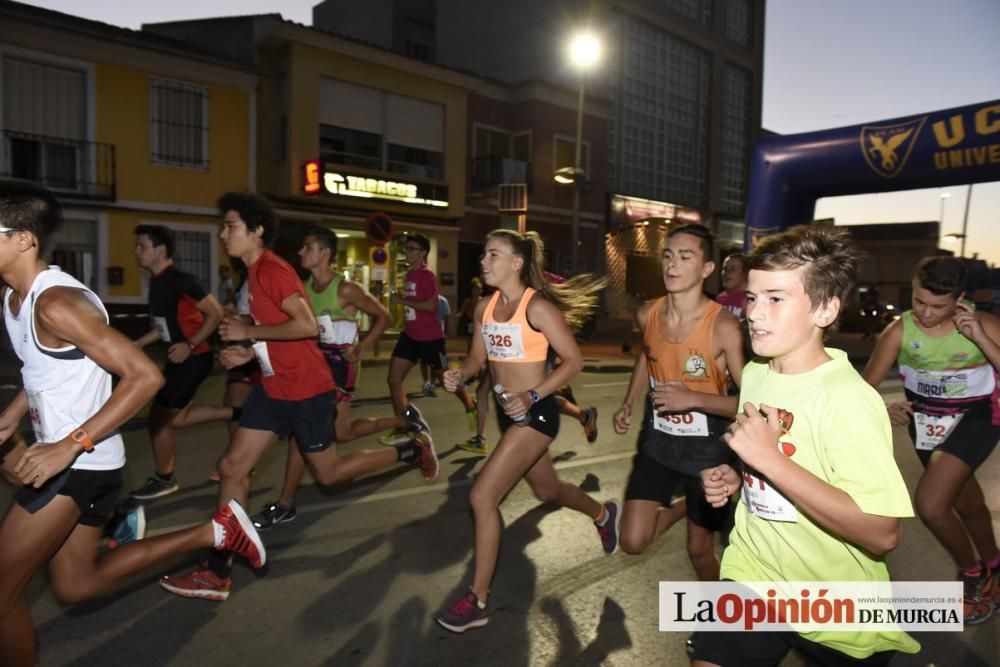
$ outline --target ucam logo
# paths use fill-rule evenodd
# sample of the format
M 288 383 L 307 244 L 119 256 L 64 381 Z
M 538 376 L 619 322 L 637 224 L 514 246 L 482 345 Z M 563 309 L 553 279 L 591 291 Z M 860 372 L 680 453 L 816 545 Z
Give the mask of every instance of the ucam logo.
M 903 123 L 880 126 L 862 126 L 860 136 L 861 149 L 865 160 L 876 173 L 887 178 L 892 178 L 899 174 L 909 157 L 918 136 L 926 120 L 925 116 Z

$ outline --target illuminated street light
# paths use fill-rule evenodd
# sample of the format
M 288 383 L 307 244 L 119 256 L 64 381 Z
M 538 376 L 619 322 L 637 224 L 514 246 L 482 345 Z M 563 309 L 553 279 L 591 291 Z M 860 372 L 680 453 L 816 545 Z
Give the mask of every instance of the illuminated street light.
M 586 70 L 592 67 L 599 61 L 602 49 L 600 41 L 592 33 L 584 32 L 574 36 L 570 42 L 569 48 L 570 62 L 577 68 L 581 70 Z

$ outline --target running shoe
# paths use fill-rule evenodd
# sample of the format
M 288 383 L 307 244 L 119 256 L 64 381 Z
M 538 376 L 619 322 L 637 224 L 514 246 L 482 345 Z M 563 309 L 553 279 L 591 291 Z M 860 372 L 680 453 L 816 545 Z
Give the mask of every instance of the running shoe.
M 598 414 L 598 410 L 596 406 L 590 406 L 583 411 L 584 418 L 582 423 L 586 439 L 588 443 L 594 443 L 598 436 L 598 424 L 597 420 Z
M 252 516 L 251 520 L 255 528 L 259 531 L 267 530 L 279 524 L 291 522 L 296 518 L 297 514 L 295 506 L 287 507 L 276 502 L 272 502 L 267 504 L 260 512 Z
M 419 458 L 414 461 L 414 464 L 419 466 L 423 474 L 424 479 L 428 481 L 432 480 L 437 477 L 439 470 L 439 461 L 434 446 L 433 441 L 429 433 L 425 432 L 421 432 L 413 435 L 413 442 L 417 445 L 420 450 Z
M 397 428 L 378 438 L 379 442 L 384 445 L 393 445 L 402 444 L 409 441 L 411 439 L 411 435 L 404 429 Z
M 607 514 L 605 524 L 596 526 L 601 540 L 603 549 L 607 555 L 611 555 L 617 552 L 619 547 L 619 531 L 621 516 L 621 503 L 617 500 L 612 500 L 604 503 L 604 507 Z
M 160 579 L 160 586 L 166 590 L 179 596 L 216 601 L 226 601 L 231 593 L 232 577 L 220 577 L 203 565 L 186 575 L 178 577 L 166 576 Z
M 463 450 L 474 454 L 485 455 L 488 453 L 488 444 L 485 438 L 479 435 L 475 435 L 464 442 L 458 444 L 457 447 Z
M 146 531 L 146 521 L 144 508 L 140 503 L 127 501 L 118 504 L 111 520 L 106 526 L 105 531 L 108 536 L 107 549 L 113 549 L 125 544 L 143 539 Z
M 480 602 L 475 594 L 470 590 L 448 609 L 440 612 L 435 617 L 435 621 L 447 630 L 457 633 L 463 633 L 469 629 L 485 626 L 489 620 L 488 604 Z
M 997 589 L 999 583 L 995 574 L 991 572 L 986 565 L 982 564 L 982 571 L 977 575 L 970 575 L 960 572 L 959 577 L 963 584 L 964 624 L 969 625 L 975 625 L 986 621 L 992 616 L 1000 599 Z
M 430 428 L 419 409 L 416 405 L 411 403 L 407 407 L 403 412 L 402 417 L 407 420 L 408 424 L 405 430 L 410 433 L 423 432 L 430 434 Z
M 437 397 L 436 389 L 433 382 L 426 382 L 422 388 L 422 392 L 425 396 L 430 397 Z
M 130 497 L 137 500 L 149 500 L 175 493 L 179 490 L 179 486 L 174 479 L 167 481 L 160 478 L 154 475 L 149 477 L 144 484 L 130 493 Z
M 266 551 L 253 524 L 240 504 L 232 498 L 225 507 L 217 511 L 212 520 L 223 527 L 223 543 L 216 548 L 231 551 L 246 558 L 252 567 L 261 568 L 266 562 Z

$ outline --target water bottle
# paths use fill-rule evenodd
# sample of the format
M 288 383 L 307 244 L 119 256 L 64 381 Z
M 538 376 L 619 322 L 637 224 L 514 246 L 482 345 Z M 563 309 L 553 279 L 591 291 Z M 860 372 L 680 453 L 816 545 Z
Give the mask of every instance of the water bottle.
M 510 397 L 509 395 L 501 384 L 496 384 L 493 389 L 499 401 L 502 406 L 506 405 Z M 517 426 L 522 427 L 529 425 L 531 422 L 531 416 L 530 412 L 527 412 L 517 418 L 511 418 Z

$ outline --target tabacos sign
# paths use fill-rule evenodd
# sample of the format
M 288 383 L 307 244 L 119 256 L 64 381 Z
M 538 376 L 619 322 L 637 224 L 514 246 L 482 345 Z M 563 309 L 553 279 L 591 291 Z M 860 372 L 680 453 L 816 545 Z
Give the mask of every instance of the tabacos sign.
M 448 198 L 448 187 L 443 185 L 413 181 L 396 180 L 337 170 L 326 169 L 319 160 L 309 160 L 303 167 L 304 181 L 303 192 L 308 195 L 318 195 L 322 194 L 357 198 L 386 200 L 407 204 L 445 208 L 449 205 Z

